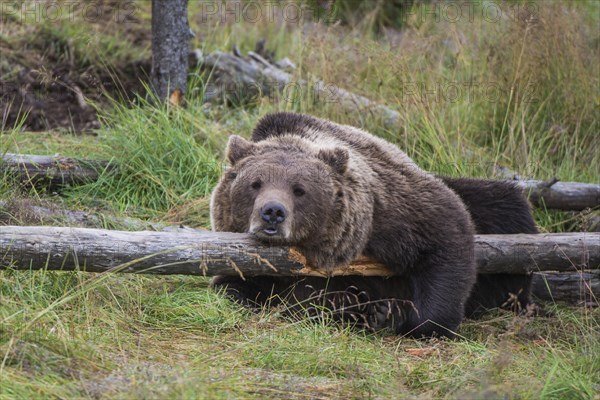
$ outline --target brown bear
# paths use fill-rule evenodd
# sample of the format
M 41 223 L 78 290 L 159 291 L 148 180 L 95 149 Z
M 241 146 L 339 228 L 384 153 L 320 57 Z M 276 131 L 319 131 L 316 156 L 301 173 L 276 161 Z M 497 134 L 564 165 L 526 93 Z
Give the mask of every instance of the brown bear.
M 322 317 L 324 309 L 334 319 L 374 330 L 391 327 L 396 333 L 417 337 L 439 335 L 451 337 L 461 321 L 476 279 L 473 235 L 479 220 L 495 211 L 484 209 L 474 223 L 466 205 L 479 212 L 477 205 L 468 205 L 480 197 L 492 202 L 494 195 L 506 193 L 507 199 L 520 198 L 514 187 L 491 185 L 486 192 L 481 181 L 447 178 L 443 180 L 419 169 L 409 157 L 392 144 L 359 129 L 304 115 L 291 113 L 277 113 L 265 116 L 254 129 L 251 142 L 235 135 L 230 138 L 226 153 L 231 166 L 215 189 L 211 199 L 211 223 L 215 231 L 248 232 L 267 244 L 296 246 L 313 266 L 326 269 L 346 265 L 362 254 L 381 260 L 396 274 L 392 278 L 354 276 L 325 278 L 260 277 L 251 278 L 214 277 L 213 287 L 222 287 L 239 302 L 249 305 L 285 304 L 291 314 Z M 497 305 L 501 293 L 506 291 L 505 298 L 528 278 L 517 281 L 509 280 L 496 284 L 493 302 L 480 297 L 466 310 L 474 314 L 479 306 Z M 516 207 L 520 213 L 530 215 L 524 199 Z M 495 216 L 492 228 L 484 227 L 486 234 L 503 221 Z M 526 288 L 521 297 L 526 304 L 529 293 Z

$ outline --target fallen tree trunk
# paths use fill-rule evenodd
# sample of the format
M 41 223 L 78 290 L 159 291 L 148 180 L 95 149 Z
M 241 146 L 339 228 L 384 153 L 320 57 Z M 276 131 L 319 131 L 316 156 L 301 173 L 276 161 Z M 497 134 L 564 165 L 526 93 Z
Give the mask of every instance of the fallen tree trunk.
M 6 153 L 0 160 L 0 174 L 4 171 L 15 174 L 22 181 L 26 183 L 43 183 L 55 190 L 62 185 L 74 185 L 88 182 L 98 179 L 99 172 L 107 168 L 111 171 L 116 171 L 117 165 L 112 164 L 105 160 L 89 160 L 52 156 L 25 155 Z M 565 182 L 530 180 L 517 181 L 526 190 L 533 205 L 550 209 L 571 210 L 581 210 L 600 206 L 600 184 L 593 184 L 574 182 Z
M 521 180 L 517 183 L 524 188 L 530 200 L 534 206 L 543 207 L 550 209 L 569 210 L 583 210 L 587 208 L 594 208 L 600 206 L 600 184 L 591 184 L 571 182 L 561 182 L 554 180 L 548 182 L 533 180 Z
M 317 79 L 310 86 L 306 80 L 297 80 L 290 74 L 276 67 L 255 53 L 249 53 L 250 57 L 244 58 L 234 54 L 215 51 L 201 60 L 201 65 L 211 72 L 211 80 L 205 92 L 205 101 L 211 101 L 225 97 L 244 97 L 269 96 L 275 93 L 294 98 L 294 96 L 305 95 L 310 91 L 310 95 L 326 103 L 336 103 L 349 113 L 369 113 L 380 118 L 384 127 L 395 130 L 401 125 L 401 116 L 397 111 L 377 103 L 365 97 L 355 94 L 336 86 Z
M 91 272 L 117 271 L 161 274 L 254 276 L 259 275 L 298 275 L 327 276 L 346 275 L 389 276 L 390 272 L 385 266 L 373 260 L 360 258 L 349 267 L 335 269 L 328 273 L 312 268 L 301 254 L 293 248 L 285 246 L 270 247 L 259 243 L 247 234 L 201 231 L 182 229 L 166 232 L 153 232 L 147 231 L 133 232 L 61 227 L 33 227 L 5 226 L 0 228 L 0 268 L 12 265 L 15 269 L 85 270 Z M 476 257 L 480 273 L 508 273 L 519 274 L 544 270 L 575 271 L 585 269 L 598 269 L 600 265 L 600 233 L 568 233 L 564 234 L 516 235 L 476 235 Z
M 540 271 L 552 270 L 557 271 L 579 271 L 585 269 L 597 269 L 600 265 L 600 233 L 582 233 L 529 234 L 499 235 L 475 235 L 475 250 L 479 273 L 500 273 L 519 274 Z
M 600 301 L 600 270 L 594 270 L 592 271 L 568 272 L 542 272 L 534 273 L 532 281 L 532 292 L 534 296 L 542 300 L 558 302 L 564 302 L 572 304 L 590 306 L 597 306 Z
M 13 199 L 8 201 L 0 200 L 0 222 L 8 224 L 22 224 L 37 225 L 62 224 L 71 226 L 94 227 L 108 227 L 112 228 L 119 227 L 123 229 L 136 230 L 153 230 L 158 231 L 167 227 L 169 225 L 156 222 L 150 222 L 135 218 L 127 217 L 118 217 L 113 214 L 92 212 L 78 211 L 57 208 L 51 206 L 47 207 L 38 205 L 27 199 Z
M 48 188 L 53 189 L 67 185 L 75 185 L 97 180 L 100 172 L 107 168 L 111 168 L 108 161 L 79 159 L 56 156 L 47 156 L 5 153 L 0 159 L 0 173 L 6 173 L 14 175 L 20 181 L 26 184 L 33 185 L 42 184 Z

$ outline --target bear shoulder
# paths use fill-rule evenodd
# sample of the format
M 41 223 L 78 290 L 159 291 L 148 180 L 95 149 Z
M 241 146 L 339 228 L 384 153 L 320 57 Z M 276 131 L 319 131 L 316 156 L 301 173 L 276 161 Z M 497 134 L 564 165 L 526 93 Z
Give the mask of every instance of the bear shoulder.
M 328 146 L 336 146 L 348 147 L 373 162 L 407 168 L 418 173 L 422 172 L 410 157 L 393 144 L 368 132 L 350 125 L 345 125 L 307 115 L 287 112 L 279 112 L 265 115 L 258 123 L 252 134 L 252 141 L 257 142 L 284 136 L 298 136 L 311 141 Z

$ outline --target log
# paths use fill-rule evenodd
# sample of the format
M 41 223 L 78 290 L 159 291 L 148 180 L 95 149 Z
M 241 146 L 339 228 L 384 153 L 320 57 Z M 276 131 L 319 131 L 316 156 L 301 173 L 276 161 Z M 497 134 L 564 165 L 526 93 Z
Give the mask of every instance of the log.
M 127 217 L 118 217 L 112 214 L 104 213 L 69 210 L 52 207 L 46 207 L 38 205 L 27 199 L 13 199 L 9 201 L 0 200 L 0 220 L 4 223 L 22 224 L 21 220 L 24 220 L 26 224 L 37 225 L 43 225 L 49 222 L 65 224 L 71 226 L 93 227 L 108 226 L 116 226 L 131 230 L 153 230 L 157 231 L 166 228 L 166 224 L 155 222 L 150 222 L 135 218 Z
M 544 207 L 548 209 L 569 210 L 574 210 L 579 211 L 588 208 L 595 208 L 600 206 L 600 184 L 595 184 L 571 182 L 560 182 L 555 179 L 550 181 L 526 180 L 521 180 L 517 181 L 519 186 L 523 187 L 533 205 L 539 207 Z
M 0 158 L 0 173 L 5 172 L 13 173 L 24 183 L 46 184 L 51 189 L 58 189 L 62 186 L 86 183 L 98 179 L 99 172 L 103 170 L 116 171 L 117 165 L 105 160 L 93 160 L 70 158 L 59 156 L 42 156 L 7 153 Z M 588 208 L 595 208 L 600 206 L 600 184 L 594 184 L 574 182 L 561 182 L 533 180 L 517 180 L 518 184 L 526 190 L 533 205 L 550 209 L 571 210 L 582 210 Z
M 572 210 L 576 210 L 580 211 L 589 208 L 594 208 L 600 205 L 600 184 L 587 184 L 572 182 L 560 182 L 556 177 L 547 181 L 541 181 L 529 179 L 525 179 L 516 172 L 506 167 L 496 164 L 494 167 L 494 175 L 506 179 L 519 181 L 517 182 L 528 194 L 529 199 L 535 207 L 544 207 L 549 209 Z
M 206 88 L 204 100 L 208 102 L 219 100 L 225 97 L 254 97 L 258 95 L 270 96 L 276 93 L 286 96 L 298 95 L 297 91 L 299 88 L 302 95 L 310 91 L 311 95 L 327 103 L 337 103 L 349 113 L 369 113 L 380 118 L 384 127 L 391 130 L 397 130 L 401 124 L 401 117 L 400 113 L 390 108 L 336 86 L 317 79 L 310 85 L 306 80 L 297 80 L 290 74 L 280 69 L 255 53 L 250 53 L 247 59 L 234 54 L 216 51 L 200 60 L 200 65 L 211 73 L 211 81 Z
M 186 229 L 167 232 L 156 232 L 146 231 L 132 232 L 79 228 L 55 227 L 27 227 L 5 226 L 0 228 L 0 268 L 10 265 L 17 269 L 80 270 L 91 272 L 104 272 L 108 271 L 195 275 L 263 275 L 292 274 L 291 270 L 299 270 L 305 267 L 300 254 L 287 247 L 270 247 L 259 244 L 245 234 L 202 232 Z
M 154 232 L 148 231 L 130 232 L 68 227 L 33 227 L 5 226 L 0 228 L 0 268 L 11 266 L 17 269 L 84 270 L 90 272 L 103 272 L 108 271 L 195 275 L 237 275 L 244 276 L 271 275 L 336 276 L 343 275 L 390 276 L 390 271 L 381 263 L 361 257 L 348 268 L 336 268 L 329 272 L 318 270 L 307 264 L 306 260 L 296 249 L 285 246 L 269 246 L 258 242 L 246 234 L 180 229 L 168 232 Z M 521 274 L 542 270 L 576 271 L 584 269 L 600 269 L 600 233 L 566 233 L 562 234 L 476 235 L 476 257 L 480 273 L 506 273 Z
M 565 271 L 579 271 L 585 269 L 596 269 L 600 267 L 600 233 L 594 233 L 581 232 L 581 233 L 528 234 L 500 235 L 475 235 L 475 250 L 479 273 L 497 273 L 520 274 L 546 270 Z
M 97 180 L 100 173 L 104 170 L 113 168 L 108 161 L 98 160 L 78 159 L 59 156 L 46 156 L 22 154 L 4 153 L 0 159 L 0 174 L 8 173 L 26 185 L 43 185 L 50 189 L 56 189 L 62 186 L 82 184 Z
M 532 292 L 534 296 L 541 300 L 557 302 L 565 302 L 571 304 L 589 306 L 598 306 L 600 301 L 600 270 L 594 270 L 592 271 L 566 272 L 539 272 L 533 274 L 532 285 Z

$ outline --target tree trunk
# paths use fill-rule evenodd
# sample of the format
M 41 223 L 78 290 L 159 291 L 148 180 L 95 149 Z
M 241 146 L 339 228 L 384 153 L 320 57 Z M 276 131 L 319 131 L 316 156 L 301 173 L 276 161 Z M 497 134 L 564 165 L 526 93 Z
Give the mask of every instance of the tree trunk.
M 153 92 L 159 101 L 168 101 L 175 105 L 181 105 L 183 102 L 187 81 L 189 45 L 189 39 L 193 36 L 188 23 L 187 8 L 188 0 L 152 0 L 152 60 L 151 79 Z
M 312 268 L 296 249 L 285 246 L 269 246 L 262 244 L 245 234 L 180 229 L 168 232 L 131 232 L 61 227 L 34 227 L 2 226 L 0 230 L 0 262 L 3 267 L 12 265 L 17 269 L 85 270 L 91 272 L 102 272 L 112 270 L 161 274 L 209 275 L 240 275 L 244 276 L 265 275 L 299 275 L 322 276 L 348 275 L 389 276 L 390 272 L 382 263 L 361 257 L 349 267 L 334 269 L 328 273 Z M 476 235 L 476 259 L 481 273 L 508 273 L 521 274 L 542 270 L 575 271 L 586 269 L 598 269 L 600 265 L 600 233 L 572 233 L 563 234 Z

